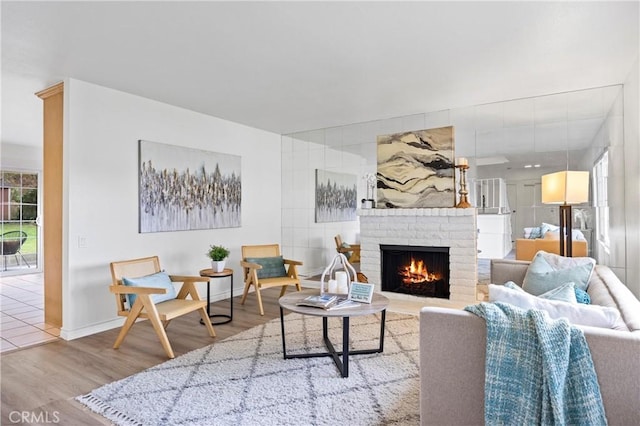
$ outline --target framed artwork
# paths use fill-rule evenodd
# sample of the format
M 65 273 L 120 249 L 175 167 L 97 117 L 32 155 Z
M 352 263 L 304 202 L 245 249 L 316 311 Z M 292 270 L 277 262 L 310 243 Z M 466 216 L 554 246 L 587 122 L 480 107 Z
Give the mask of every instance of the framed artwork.
M 455 206 L 455 180 L 454 135 L 453 126 L 377 136 L 377 208 L 430 208 Z
M 241 226 L 241 157 L 237 156 L 140 140 L 139 147 L 139 232 L 143 233 L 237 227 Z
M 315 223 L 346 221 L 356 221 L 357 199 L 357 176 L 355 175 L 332 172 L 316 169 L 315 206 Z
M 365 283 L 353 282 L 350 287 L 348 295 L 348 300 L 364 303 L 371 303 L 372 298 L 374 290 L 374 284 Z

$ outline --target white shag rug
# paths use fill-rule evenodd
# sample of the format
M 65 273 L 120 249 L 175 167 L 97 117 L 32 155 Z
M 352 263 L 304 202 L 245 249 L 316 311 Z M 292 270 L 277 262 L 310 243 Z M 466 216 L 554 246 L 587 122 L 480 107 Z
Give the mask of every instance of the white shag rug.
M 279 318 L 118 381 L 106 385 L 75 399 L 118 425 L 279 425 L 419 425 L 419 326 L 417 316 L 387 313 L 383 353 L 349 356 L 349 378 L 342 378 L 331 357 L 283 360 L 281 334 Z M 325 350 L 322 338 L 322 320 L 318 317 L 303 316 L 291 313 L 285 317 L 287 353 L 318 352 Z M 371 349 L 379 346 L 380 318 L 378 314 L 350 318 L 351 349 Z M 341 318 L 329 318 L 329 335 L 337 350 L 341 347 Z

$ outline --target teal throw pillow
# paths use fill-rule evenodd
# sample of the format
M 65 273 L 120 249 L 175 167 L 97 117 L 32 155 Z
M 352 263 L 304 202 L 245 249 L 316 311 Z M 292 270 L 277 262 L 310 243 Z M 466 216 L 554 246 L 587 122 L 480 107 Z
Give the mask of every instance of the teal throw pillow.
M 576 287 L 575 290 L 575 294 L 577 303 L 587 304 L 591 304 L 591 300 L 589 294 L 585 291 Z
M 165 301 L 174 299 L 177 297 L 177 293 L 173 284 L 169 276 L 166 272 L 158 272 L 158 273 L 136 278 L 129 278 L 123 277 L 122 280 L 123 284 L 127 286 L 161 288 L 167 289 L 166 294 L 151 294 L 151 300 L 155 303 L 159 303 Z M 134 294 L 129 294 L 127 297 L 130 307 L 133 307 L 137 296 Z
M 345 252 L 343 253 L 347 258 L 348 259 L 352 256 L 353 252 L 349 251 L 350 252 Z M 351 248 L 351 247 L 348 243 L 344 242 L 343 242 L 341 246 L 343 248 Z
M 541 251 L 536 254 L 528 268 L 523 281 L 523 289 L 527 292 L 537 296 L 556 288 L 566 283 L 573 282 L 575 287 L 586 291 L 595 263 L 594 259 L 588 258 L 568 258 Z
M 524 291 L 521 287 L 514 282 L 513 281 L 509 281 L 502 284 L 506 287 L 510 289 L 521 291 Z
M 571 303 L 577 303 L 577 299 L 575 293 L 575 285 L 572 281 L 561 285 L 542 294 L 537 297 L 552 300 L 563 301 Z
M 533 239 L 542 238 L 543 234 L 542 233 L 541 227 L 533 227 L 528 237 L 529 239 Z
M 571 303 L 577 303 L 576 290 L 575 284 L 573 282 L 569 282 L 548 291 L 538 296 L 540 298 L 551 300 L 563 301 Z M 504 283 L 504 286 L 510 289 L 515 290 L 522 293 L 526 293 L 524 289 L 519 286 L 512 281 Z
M 286 269 L 285 271 L 284 261 L 282 256 L 277 256 L 275 257 L 247 258 L 245 259 L 247 262 L 254 263 L 261 265 L 263 268 L 258 270 L 257 273 L 259 279 L 264 278 L 283 277 L 287 276 Z
M 539 227 L 540 230 L 541 238 L 544 238 L 545 234 L 549 231 L 551 230 L 551 228 L 548 224 L 544 223 Z

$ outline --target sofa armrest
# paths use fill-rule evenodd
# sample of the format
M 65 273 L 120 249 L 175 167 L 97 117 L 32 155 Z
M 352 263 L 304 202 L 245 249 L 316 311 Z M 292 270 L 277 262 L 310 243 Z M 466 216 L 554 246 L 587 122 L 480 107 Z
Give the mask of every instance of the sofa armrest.
M 421 425 L 451 425 L 455 424 L 476 425 L 484 424 L 484 398 L 486 347 L 486 325 L 483 319 L 465 311 L 446 308 L 426 307 L 420 311 L 420 407 Z M 615 425 L 640 424 L 640 333 L 636 333 L 591 327 L 581 327 L 587 340 L 598 378 L 608 424 Z
M 479 317 L 461 310 L 433 307 L 424 307 L 420 313 L 420 413 L 421 425 L 484 425 L 484 390 L 486 335 L 485 321 Z
M 612 425 L 640 425 L 640 333 L 606 329 L 585 326 L 579 328 L 583 329 L 591 354 L 597 375 L 608 423 Z

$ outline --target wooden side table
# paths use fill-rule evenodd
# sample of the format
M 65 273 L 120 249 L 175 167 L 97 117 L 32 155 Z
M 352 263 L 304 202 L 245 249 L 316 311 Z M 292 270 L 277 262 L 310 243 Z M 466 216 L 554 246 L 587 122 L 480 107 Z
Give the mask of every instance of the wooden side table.
M 210 322 L 214 325 L 226 324 L 232 321 L 233 311 L 233 270 L 229 268 L 225 268 L 222 272 L 215 272 L 210 268 L 200 270 L 199 274 L 203 277 L 209 277 L 210 279 L 207 283 L 207 313 L 210 318 L 226 318 L 226 320 L 218 322 Z M 218 278 L 224 278 L 226 277 L 230 277 L 230 308 L 229 315 L 225 314 L 211 314 L 210 309 L 210 289 L 211 279 Z M 200 320 L 201 324 L 204 324 L 203 320 Z

